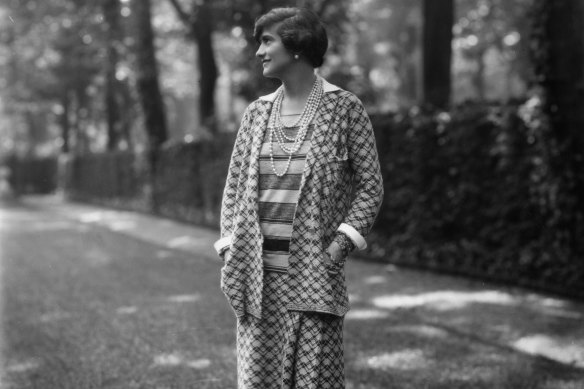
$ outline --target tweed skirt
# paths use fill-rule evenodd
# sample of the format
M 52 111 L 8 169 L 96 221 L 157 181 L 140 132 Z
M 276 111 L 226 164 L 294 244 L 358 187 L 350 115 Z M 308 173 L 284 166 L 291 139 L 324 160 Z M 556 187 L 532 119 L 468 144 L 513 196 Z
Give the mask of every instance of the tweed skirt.
M 248 314 L 237 322 L 238 389 L 344 389 L 343 318 L 328 314 L 313 312 L 290 311 L 286 308 L 288 287 L 286 273 L 265 272 L 262 302 L 262 318 L 258 319 Z

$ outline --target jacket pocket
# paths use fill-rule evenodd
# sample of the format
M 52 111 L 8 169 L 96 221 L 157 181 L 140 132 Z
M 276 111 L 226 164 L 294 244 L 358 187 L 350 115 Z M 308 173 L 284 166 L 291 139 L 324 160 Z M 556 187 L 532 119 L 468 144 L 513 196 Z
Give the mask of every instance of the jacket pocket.
M 328 162 L 331 163 L 344 163 L 348 162 L 348 153 L 347 148 L 343 145 L 344 146 L 340 147 L 332 152 L 331 153 L 328 158 Z
M 342 185 L 344 175 L 348 173 L 349 159 L 346 147 L 343 147 L 338 149 L 333 149 L 327 158 L 326 164 L 324 169 L 325 175 L 323 194 L 325 196 L 325 200 L 334 202 L 334 199 L 340 194 L 337 192 L 343 190 Z

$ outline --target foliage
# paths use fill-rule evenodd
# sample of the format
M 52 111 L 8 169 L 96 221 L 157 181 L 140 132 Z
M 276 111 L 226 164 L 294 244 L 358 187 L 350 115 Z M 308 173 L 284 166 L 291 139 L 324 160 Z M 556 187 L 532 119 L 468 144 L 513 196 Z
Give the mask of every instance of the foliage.
M 9 169 L 9 174 L 8 179 L 10 187 L 15 194 L 48 194 L 56 191 L 58 184 L 58 162 L 56 158 L 52 157 L 45 157 L 33 159 L 29 158 L 18 158 L 11 156 L 4 161 Z
M 525 94 L 526 87 L 531 75 L 529 63 L 529 45 L 530 15 L 528 11 L 532 6 L 534 0 L 520 0 L 511 2 L 500 0 L 458 0 L 457 5 L 457 19 L 453 29 L 455 37 L 453 45 L 455 55 L 454 68 L 454 89 L 456 101 L 506 99 L 521 97 Z
M 581 86 L 584 79 L 584 39 L 580 23 L 584 13 L 584 5 L 579 2 L 554 2 L 547 0 L 536 0 L 531 14 L 532 26 L 530 50 L 534 73 L 532 96 L 532 109 L 526 112 L 533 130 L 535 142 L 540 151 L 539 172 L 539 195 L 541 204 L 549 216 L 547 227 L 553 237 L 553 241 L 562 246 L 576 247 L 576 251 L 580 253 L 584 252 L 584 243 L 581 238 L 584 231 L 584 160 L 582 128 L 584 128 L 584 97 Z
M 344 26 L 344 34 L 335 39 L 342 39 L 336 50 L 330 50 L 322 73 L 333 82 L 357 94 L 370 110 L 387 112 L 408 106 L 416 101 L 417 78 L 416 73 L 420 58 L 416 57 L 419 50 L 419 34 L 421 25 L 420 0 L 400 0 L 388 2 L 381 0 L 372 0 L 368 1 L 352 1 L 349 8 L 348 21 Z
M 104 9 L 118 1 L 28 0 L 7 0 L 0 5 L 0 82 L 3 101 L 0 131 L 12 140 L 3 143 L 5 149 L 15 149 L 20 153 L 57 153 L 59 149 L 82 153 L 113 148 L 123 149 L 143 146 L 146 140 L 143 128 L 144 115 L 137 103 L 135 39 L 130 30 L 133 18 L 129 0 L 118 0 L 119 27 L 113 35 Z M 251 35 L 254 19 L 271 7 L 286 5 L 305 5 L 319 13 L 327 25 L 331 44 L 322 74 L 333 82 L 358 94 L 370 111 L 396 111 L 420 102 L 420 33 L 422 29 L 419 0 L 341 0 L 294 0 L 216 0 L 205 3 L 211 7 L 213 23 L 213 47 L 219 69 L 215 99 L 217 120 L 222 130 L 233 129 L 247 101 L 274 89 L 275 83 L 263 78 L 254 55 L 257 47 Z M 525 58 L 527 9 L 533 1 L 507 2 L 497 0 L 458 0 L 455 7 L 459 10 L 455 31 L 454 94 L 456 100 L 478 97 L 475 80 L 484 78 L 487 99 L 521 96 L 528 74 Z M 197 106 L 202 98 L 198 80 L 201 76 L 195 47 L 188 41 L 189 30 L 179 18 L 169 0 L 153 2 L 153 22 L 170 138 L 174 140 L 199 138 L 203 136 Z M 497 55 L 484 54 L 484 70 L 475 66 L 477 47 Z M 195 12 L 202 3 L 188 0 L 175 0 L 186 10 Z M 119 111 L 111 116 L 112 101 L 118 102 Z M 114 78 L 110 68 L 115 62 Z M 122 122 L 112 126 L 114 119 Z
M 550 14 L 577 3 L 563 2 L 555 6 L 548 0 L 522 0 L 510 3 L 500 0 L 457 0 L 454 47 L 454 94 L 457 100 L 522 100 L 529 78 L 536 86 L 522 105 L 462 103 L 450 112 L 427 112 L 409 107 L 417 101 L 421 21 L 418 1 L 402 0 L 285 1 L 221 0 L 212 3 L 215 52 L 222 68 L 220 107 L 229 113 L 229 120 L 239 121 L 234 105 L 245 105 L 234 94 L 252 99 L 275 86 L 261 79 L 254 57 L 255 47 L 251 32 L 254 19 L 270 7 L 287 4 L 304 4 L 314 8 L 328 24 L 332 46 L 322 73 L 334 83 L 357 93 L 372 112 L 393 110 L 395 114 L 374 116 L 387 194 L 374 234 L 378 239 L 368 254 L 387 256 L 393 261 L 509 279 L 519 283 L 544 283 L 549 289 L 557 285 L 576 294 L 584 290 L 581 260 L 584 250 L 581 239 L 584 210 L 578 195 L 584 187 L 581 124 L 581 73 L 562 72 L 582 62 L 551 53 L 570 40 L 563 36 L 563 21 L 580 20 L 572 15 L 558 14 L 550 24 Z M 103 150 L 107 144 L 105 96 L 113 62 L 119 91 L 125 91 L 123 110 L 130 112 L 126 119 L 134 130 L 127 146 L 145 144 L 143 113 L 136 106 L 136 68 L 135 37 L 128 31 L 132 13 L 126 0 L 120 2 L 123 28 L 115 46 L 119 57 L 113 58 L 101 2 L 62 0 L 9 0 L 0 5 L 0 90 L 3 115 L 0 121 L 0 134 L 13 138 L 0 144 L 3 150 L 14 149 L 27 153 L 71 143 L 76 154 Z M 192 107 L 200 96 L 196 80 L 195 51 L 184 40 L 186 31 L 167 1 L 157 1 L 153 21 L 156 32 L 157 60 L 162 70 L 162 87 L 174 142 L 165 143 L 153 183 L 146 180 L 145 154 L 121 151 L 75 158 L 70 166 L 69 188 L 77 198 L 149 209 L 148 199 L 156 199 L 161 214 L 212 225 L 218 218 L 222 171 L 226 170 L 231 138 L 202 143 L 175 142 L 199 131 Z M 19 192 L 34 187 L 35 174 L 14 167 L 20 178 Z M 197 2 L 181 0 L 182 5 L 197 6 Z M 556 28 L 556 37 L 550 37 L 550 26 Z
M 60 127 L 60 145 L 73 141 L 79 151 L 86 151 L 104 144 L 102 130 L 103 122 L 103 106 L 102 97 L 104 84 L 105 32 L 103 17 L 97 4 L 87 1 L 53 0 L 44 1 L 28 0 L 24 1 L 11 1 L 2 7 L 3 15 L 11 23 L 2 23 L 1 36 L 3 45 L 8 48 L 10 55 L 7 66 L 9 71 L 4 82 L 7 86 L 3 92 L 8 110 L 17 116 L 42 117 L 42 125 L 30 121 L 24 131 L 51 134 L 51 129 Z M 29 137 L 30 147 L 37 147 L 35 140 Z M 66 130 L 73 128 L 71 134 Z
M 397 263 L 426 267 L 536 287 L 581 297 L 584 289 L 584 268 L 581 263 L 582 247 L 563 239 L 569 227 L 554 222 L 558 203 L 550 203 L 547 197 L 555 184 L 542 165 L 542 150 L 538 140 L 544 127 L 534 127 L 534 121 L 540 123 L 538 101 L 529 100 L 522 105 L 488 105 L 468 104 L 459 106 L 451 112 L 425 112 L 415 109 L 392 115 L 376 115 L 372 117 L 381 161 L 386 196 L 370 239 L 370 246 L 365 255 Z M 174 144 L 163 148 L 152 192 L 159 206 L 158 212 L 163 215 L 198 224 L 217 226 L 225 174 L 234 138 L 230 133 L 212 141 Z M 124 157 L 110 153 L 75 158 L 66 190 L 78 199 L 131 208 L 145 210 L 147 189 L 144 177 L 144 159 L 128 153 Z M 574 207 L 571 212 L 582 212 Z
M 308 1 L 298 0 L 294 1 L 278 0 L 259 1 L 253 0 L 230 1 L 228 7 L 221 3 L 215 3 L 215 15 L 218 27 L 217 31 L 223 39 L 235 39 L 237 56 L 232 53 L 227 53 L 231 62 L 230 66 L 243 75 L 234 79 L 234 91 L 249 101 L 254 99 L 261 95 L 272 91 L 277 84 L 272 80 L 266 80 L 261 74 L 259 63 L 256 58 L 257 44 L 253 37 L 253 28 L 255 20 L 272 8 L 288 6 L 303 6 L 311 9 L 320 16 L 327 27 L 330 41 L 329 53 L 338 53 L 342 50 L 344 37 L 347 29 L 351 27 L 350 8 L 350 0 L 344 0 L 332 2 L 326 0 Z
M 553 223 L 554 213 L 547 204 L 542 203 L 542 191 L 547 193 L 555 181 L 542 177 L 542 155 L 540 146 L 536 140 L 542 130 L 532 126 L 537 107 L 532 100 L 520 107 L 508 106 L 463 105 L 450 112 L 423 113 L 415 111 L 377 123 L 387 196 L 378 220 L 376 235 L 380 238 L 370 253 L 377 255 L 389 255 L 392 261 L 472 274 L 534 285 L 543 284 L 552 289 L 559 283 L 573 291 L 581 290 L 584 285 L 584 269 L 577 259 L 583 254 L 580 246 L 567 244 L 563 238 L 567 227 Z

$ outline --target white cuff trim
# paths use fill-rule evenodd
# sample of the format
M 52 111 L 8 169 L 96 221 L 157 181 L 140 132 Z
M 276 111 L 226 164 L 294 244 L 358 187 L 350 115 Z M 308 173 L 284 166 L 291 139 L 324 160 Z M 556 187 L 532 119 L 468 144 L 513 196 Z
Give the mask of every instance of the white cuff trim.
M 221 250 L 228 246 L 230 246 L 232 237 L 230 234 L 230 236 L 224 237 L 218 240 L 214 243 L 214 247 L 218 254 L 222 251 Z
M 347 235 L 359 250 L 363 250 L 368 246 L 364 238 L 356 229 L 345 223 L 342 223 L 337 230 Z

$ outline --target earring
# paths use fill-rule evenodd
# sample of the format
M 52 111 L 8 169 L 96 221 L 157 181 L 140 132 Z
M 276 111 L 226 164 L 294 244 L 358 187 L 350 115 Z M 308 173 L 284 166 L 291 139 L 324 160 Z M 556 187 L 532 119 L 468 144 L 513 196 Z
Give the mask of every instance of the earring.
M 295 60 L 298 60 L 299 59 L 299 55 L 297 54 L 295 54 L 294 57 Z

